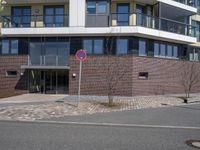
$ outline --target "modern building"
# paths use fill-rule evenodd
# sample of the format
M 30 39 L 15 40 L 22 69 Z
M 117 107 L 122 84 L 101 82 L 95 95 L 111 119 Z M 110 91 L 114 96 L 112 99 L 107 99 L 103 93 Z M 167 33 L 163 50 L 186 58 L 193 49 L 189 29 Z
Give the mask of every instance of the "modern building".
M 200 21 L 199 16 L 194 17 L 198 12 L 199 2 L 190 0 L 55 0 L 1 0 L 0 13 L 1 17 L 0 24 L 1 28 L 0 33 L 0 95 L 9 92 L 24 93 L 73 94 L 77 94 L 77 88 L 79 68 L 79 63 L 74 56 L 77 50 L 82 49 L 86 50 L 87 54 L 87 59 L 83 64 L 82 84 L 81 88 L 82 94 L 101 95 L 106 93 L 104 86 L 106 84 L 101 82 L 104 68 L 102 64 L 106 63 L 108 54 L 111 60 L 121 62 L 121 69 L 126 68 L 126 76 L 117 86 L 117 95 L 147 95 L 158 94 L 179 93 L 183 92 L 180 83 L 179 75 L 183 60 L 197 60 L 196 55 L 192 58 L 190 50 L 191 45 L 198 45 L 197 41 L 199 33 L 196 27 L 197 22 L 194 23 L 195 18 Z

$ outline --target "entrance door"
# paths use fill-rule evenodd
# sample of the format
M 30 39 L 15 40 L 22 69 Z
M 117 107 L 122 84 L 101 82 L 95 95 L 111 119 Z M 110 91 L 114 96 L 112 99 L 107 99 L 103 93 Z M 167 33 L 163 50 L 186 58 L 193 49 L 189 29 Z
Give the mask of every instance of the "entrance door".
M 43 70 L 45 71 L 39 70 L 31 70 L 29 73 L 29 89 L 30 93 L 35 93 L 52 94 L 66 94 L 68 93 L 69 79 L 69 71 L 63 70 Z
M 32 93 L 40 93 L 41 91 L 41 86 L 40 88 L 41 82 L 40 78 L 41 80 L 40 71 L 36 70 L 30 70 L 29 73 L 29 92 Z
M 56 94 L 57 93 L 56 90 L 57 90 L 56 87 L 57 82 L 56 84 L 57 80 L 56 71 L 45 71 L 44 76 L 45 74 L 45 93 L 48 94 Z
M 57 74 L 57 94 L 67 94 L 68 88 L 68 83 L 69 85 L 68 81 L 69 79 L 68 72 L 67 71 L 58 71 Z

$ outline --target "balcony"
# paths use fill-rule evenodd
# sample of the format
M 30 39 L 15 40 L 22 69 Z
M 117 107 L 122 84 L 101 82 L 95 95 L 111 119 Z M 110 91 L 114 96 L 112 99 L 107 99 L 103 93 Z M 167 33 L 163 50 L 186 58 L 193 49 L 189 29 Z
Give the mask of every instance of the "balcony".
M 53 27 L 68 27 L 69 25 L 69 15 L 65 14 L 66 15 L 45 15 L 23 16 L 3 16 L 3 23 L 2 28 L 36 28 Z
M 102 15 L 98 16 L 99 15 L 95 15 L 91 16 L 90 14 L 90 19 L 93 19 L 89 21 L 87 23 L 88 28 L 89 27 L 107 27 L 112 26 L 110 27 L 115 27 L 120 26 L 118 27 L 129 26 L 139 26 L 153 29 L 160 30 L 177 34 L 179 34 L 187 36 L 196 37 L 195 29 L 197 29 L 193 26 L 180 22 L 164 18 L 153 17 L 153 16 L 137 13 L 127 13 L 129 14 L 123 13 L 113 13 L 109 16 L 103 16 L 105 21 L 103 25 L 102 22 L 99 26 L 99 18 L 102 18 Z
M 194 7 L 195 7 L 195 0 L 174 0 L 174 1 L 187 5 Z
M 49 56 L 42 56 L 42 55 L 38 57 L 30 56 L 29 54 L 28 59 L 28 64 L 26 65 L 21 66 L 21 68 L 26 69 L 69 69 L 69 58 L 65 58 L 64 56 L 53 55 Z

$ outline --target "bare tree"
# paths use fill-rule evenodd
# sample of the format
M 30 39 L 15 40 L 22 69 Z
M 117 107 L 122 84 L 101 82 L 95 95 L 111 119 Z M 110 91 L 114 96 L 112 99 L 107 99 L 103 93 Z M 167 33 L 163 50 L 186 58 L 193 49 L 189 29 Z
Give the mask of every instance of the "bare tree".
M 126 78 L 127 73 L 128 69 L 131 69 L 127 66 L 128 64 L 123 60 L 127 59 L 124 57 L 123 59 L 123 56 L 113 56 L 113 49 L 114 41 L 114 37 L 107 37 L 106 40 L 106 45 L 105 49 L 106 54 L 105 58 L 106 56 L 105 62 L 103 62 L 103 73 L 104 77 L 105 77 L 103 82 L 104 82 L 106 93 L 108 97 L 108 102 L 109 106 L 113 106 L 114 101 L 114 97 L 116 94 L 117 88 L 119 87 L 119 83 L 125 78 Z
M 191 96 L 190 95 L 193 89 L 198 88 L 200 87 L 200 64 L 196 62 L 191 62 L 183 61 L 182 66 L 181 79 L 180 77 L 181 81 L 181 84 L 183 87 L 185 94 L 186 101 L 187 103 L 187 99 Z

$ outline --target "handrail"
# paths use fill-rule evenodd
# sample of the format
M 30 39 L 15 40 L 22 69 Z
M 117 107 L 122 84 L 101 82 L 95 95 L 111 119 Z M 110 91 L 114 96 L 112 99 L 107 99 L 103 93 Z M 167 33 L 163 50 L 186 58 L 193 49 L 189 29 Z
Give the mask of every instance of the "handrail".
M 62 27 L 68 26 L 69 22 L 69 15 L 67 14 L 58 14 L 54 15 L 20 15 L 6 16 L 2 16 L 3 20 L 3 28 L 21 27 L 35 27 L 33 28 L 42 27 L 46 27 L 46 24 L 49 24 L 53 26 L 54 25 L 61 25 L 58 27 L 60 27 L 64 26 Z M 53 22 L 47 23 L 45 21 L 45 17 L 54 17 Z M 62 21 L 61 22 L 57 22 L 55 19 L 55 17 L 63 17 Z M 23 22 L 22 20 L 23 16 L 24 18 L 27 17 L 31 17 L 29 18 L 27 19 L 31 21 Z M 39 21 L 40 25 L 41 26 L 37 25 Z M 41 22 L 42 20 L 42 24 Z
M 189 3 L 188 0 L 186 0 L 183 2 L 182 2 L 178 0 L 172 0 L 178 2 L 179 3 L 187 5 L 192 7 L 196 7 L 195 6 L 194 0 L 192 0 L 192 3 Z
M 121 24 L 127 26 L 141 26 L 145 27 L 150 28 L 167 31 L 167 32 L 171 32 L 184 35 L 196 37 L 196 30 L 195 32 L 196 27 L 189 24 L 173 20 L 166 18 L 164 18 L 153 16 L 140 13 L 135 13 L 135 12 L 133 13 L 111 13 L 110 18 L 111 21 L 108 21 L 111 23 L 110 26 L 119 26 L 118 23 L 119 22 L 121 26 Z M 126 17 L 127 19 L 125 22 L 122 18 L 122 21 L 117 17 L 121 15 L 127 15 L 123 17 Z M 135 15 L 136 19 L 134 22 L 134 17 L 130 20 L 131 15 Z M 116 20 L 117 22 L 113 23 L 112 24 L 112 20 Z M 133 20 L 132 21 L 132 22 L 129 21 Z

